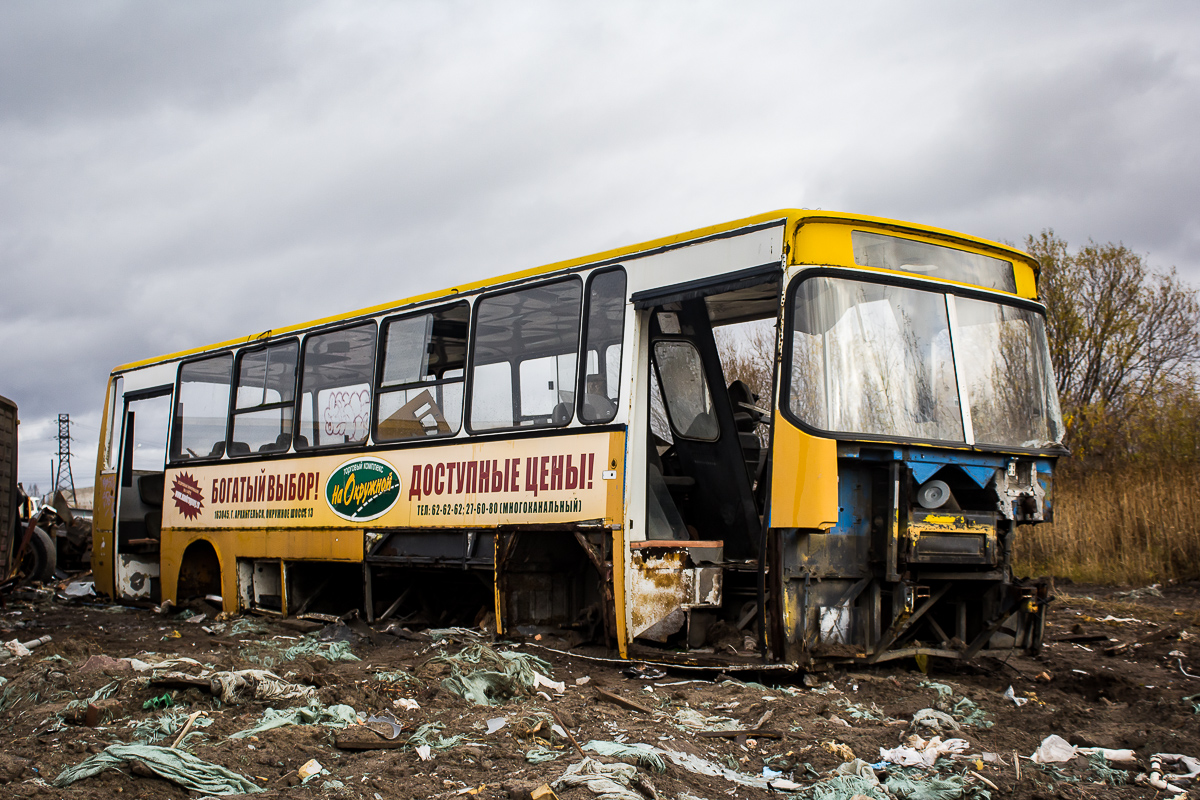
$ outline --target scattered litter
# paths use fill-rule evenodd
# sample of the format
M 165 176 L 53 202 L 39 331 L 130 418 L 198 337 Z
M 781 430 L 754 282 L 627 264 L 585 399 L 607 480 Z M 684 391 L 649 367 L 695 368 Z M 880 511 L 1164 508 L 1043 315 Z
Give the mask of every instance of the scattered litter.
M 729 729 L 737 725 L 738 721 L 730 717 L 715 715 L 709 716 L 689 707 L 677 709 L 673 717 L 685 729 L 697 731 L 720 731 Z
M 1016 696 L 1013 686 L 1010 685 L 1004 693 L 1004 697 L 1014 703 L 1015 706 L 1020 707 L 1029 701 L 1027 698 L 1020 698 Z
M 491 735 L 504 728 L 508 721 L 506 717 L 496 717 L 487 720 L 486 734 Z
M 630 678 L 642 680 L 657 680 L 666 676 L 666 671 L 661 668 L 644 664 L 636 664 L 622 670 L 622 674 Z
M 910 729 L 927 728 L 939 731 L 946 729 L 958 731 L 962 728 L 957 721 L 947 713 L 930 708 L 920 710 L 913 715 L 910 725 Z
M 155 744 L 176 734 L 185 725 L 189 715 L 186 710 L 179 708 L 167 709 L 155 716 L 151 716 L 137 723 L 132 734 L 133 741 L 144 744 Z M 212 725 L 212 719 L 200 715 L 194 722 L 193 726 L 206 727 Z M 199 735 L 199 732 L 189 732 L 188 736 Z M 173 745 L 177 747 L 187 740 L 182 740 Z
M 416 700 L 409 698 L 398 698 L 392 702 L 393 707 L 400 708 L 412 711 L 419 710 L 420 707 Z
M 430 745 L 417 745 L 415 751 L 421 760 L 422 761 L 428 761 L 432 759 L 432 750 Z
M 1096 621 L 1104 623 L 1121 624 L 1142 622 L 1141 620 L 1132 617 L 1122 618 L 1115 617 L 1111 615 L 1107 615 L 1106 617 L 1096 620 Z
M 1152 585 L 1121 592 L 1114 593 L 1114 597 L 1119 597 L 1131 599 L 1138 599 L 1146 597 L 1151 597 L 1162 598 L 1163 594 L 1160 590 L 1161 584 L 1152 584 Z
M 526 752 L 525 757 L 527 762 L 534 764 L 544 763 L 558 758 L 562 753 L 559 751 L 553 750 L 543 745 L 539 745 Z
M 275 728 L 293 725 L 310 725 L 317 724 L 340 729 L 356 723 L 357 719 L 353 708 L 347 705 L 335 705 L 325 708 L 315 702 L 309 706 L 278 710 L 271 708 L 265 710 L 261 721 L 251 728 L 231 734 L 228 738 L 235 739 L 253 736 Z
M 430 722 L 419 726 L 409 739 L 408 744 L 415 747 L 419 752 L 421 747 L 440 750 L 451 749 L 470 737 L 466 734 L 462 734 L 448 737 L 441 736 L 440 732 L 444 727 L 444 723 L 438 722 Z
M 473 629 L 458 627 L 437 629 L 429 629 L 424 632 L 436 646 L 449 642 L 472 642 L 479 641 L 482 637 L 482 632 Z
M 221 672 L 213 674 L 210 678 L 211 692 L 223 702 L 233 704 L 246 700 L 263 701 L 296 700 L 310 700 L 315 697 L 315 688 L 291 683 L 266 670 L 249 669 L 230 672 Z
M 93 581 L 75 581 L 68 584 L 64 590 L 64 594 L 70 598 L 82 598 L 95 596 Z
M 314 777 L 321 774 L 326 771 L 322 765 L 315 759 L 310 759 L 297 770 L 297 774 L 301 778 L 302 782 L 306 783 Z
M 171 707 L 174 703 L 173 699 L 170 693 L 166 693 L 157 697 L 153 697 L 144 702 L 142 706 L 143 710 L 159 710 Z
M 249 779 L 218 765 L 206 761 L 183 751 L 151 745 L 114 744 L 77 765 L 66 769 L 54 779 L 53 784 L 61 788 L 111 768 L 116 768 L 127 762 L 138 761 L 159 776 L 184 788 L 205 795 L 223 795 L 256 793 L 264 791 Z
M 658 773 L 663 773 L 667 770 L 664 758 L 650 745 L 634 743 L 623 743 L 600 741 L 593 740 L 583 745 L 583 749 L 600 755 L 618 758 L 636 758 L 639 764 Z
M 575 686 L 583 686 L 589 683 L 591 680 L 590 676 L 583 676 L 575 680 Z
M 654 797 L 658 796 L 649 781 L 639 774 L 636 767 L 625 763 L 603 764 L 590 758 L 586 758 L 582 761 L 572 765 L 550 786 L 556 790 L 581 786 L 605 800 L 645 800 L 645 796 Z M 646 794 L 639 793 L 638 789 L 642 789 Z
M 444 654 L 433 657 L 429 663 L 443 663 L 450 666 L 452 674 L 442 682 L 443 687 L 476 705 L 497 705 L 517 696 L 533 694 L 538 684 L 538 677 L 550 672 L 550 664 L 542 659 L 532 655 L 507 651 L 499 652 L 484 643 L 469 644 L 456 654 Z
M 880 760 L 903 766 L 919 766 L 932 767 L 937 759 L 966 752 L 970 747 L 967 741 L 960 738 L 943 740 L 936 735 L 927 741 L 916 735 L 908 736 L 903 746 L 890 749 L 880 748 L 879 753 Z
M 389 740 L 394 740 L 398 738 L 403 728 L 403 724 L 387 713 L 379 715 L 372 715 L 363 720 L 361 713 L 358 717 L 360 721 L 364 726 Z

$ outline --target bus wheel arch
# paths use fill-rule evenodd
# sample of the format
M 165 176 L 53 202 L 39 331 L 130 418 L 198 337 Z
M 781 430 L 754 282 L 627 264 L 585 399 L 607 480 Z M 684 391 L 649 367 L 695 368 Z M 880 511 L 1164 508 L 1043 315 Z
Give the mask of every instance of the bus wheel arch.
M 218 596 L 222 595 L 222 573 L 220 561 L 216 550 L 212 543 L 206 539 L 198 539 L 187 546 L 181 559 L 177 582 L 176 597 L 177 602 L 197 597 Z

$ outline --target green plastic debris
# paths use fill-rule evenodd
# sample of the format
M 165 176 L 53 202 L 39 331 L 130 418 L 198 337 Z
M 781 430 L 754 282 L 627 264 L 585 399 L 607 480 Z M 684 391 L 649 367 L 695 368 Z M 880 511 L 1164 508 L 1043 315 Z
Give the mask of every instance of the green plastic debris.
M 445 724 L 440 722 L 430 722 L 422 725 L 410 736 L 407 744 L 412 747 L 427 746 L 435 750 L 447 750 L 470 738 L 467 734 L 463 734 L 447 737 L 439 735 Z
M 65 769 L 52 783 L 58 787 L 63 787 L 111 768 L 117 768 L 129 761 L 140 761 L 159 776 L 184 788 L 205 795 L 226 795 L 256 793 L 264 791 L 246 777 L 182 751 L 151 745 L 136 745 L 114 744 L 76 766 Z
M 308 706 L 288 709 L 266 709 L 260 722 L 251 728 L 231 734 L 228 738 L 233 739 L 249 737 L 276 728 L 292 725 L 312 725 L 317 724 L 339 729 L 344 728 L 357 722 L 356 713 L 352 707 L 340 704 L 324 708 L 317 702 Z
M 1090 770 L 1096 774 L 1098 779 L 1109 785 L 1122 786 L 1127 784 L 1129 777 L 1128 771 L 1113 768 L 1102 753 L 1093 753 L 1088 756 Z
M 143 710 L 159 710 L 169 708 L 174 705 L 174 701 L 170 693 L 166 693 L 157 697 L 153 697 L 145 702 L 142 706 Z
M 677 710 L 674 715 L 676 726 L 682 730 L 697 731 L 715 731 L 728 730 L 739 727 L 739 722 L 733 718 L 717 715 L 709 716 L 689 707 L 685 707 Z
M 362 660 L 351 652 L 349 643 L 344 641 L 328 642 L 321 642 L 311 635 L 300 642 L 283 651 L 283 659 L 288 662 L 302 656 L 316 656 L 332 662 L 341 661 L 358 661 Z
M 617 758 L 634 757 L 640 765 L 660 773 L 666 772 L 666 761 L 650 746 L 645 744 L 612 742 L 593 740 L 584 745 L 582 749 L 602 755 Z
M 550 664 L 542 659 L 528 654 L 506 651 L 499 652 L 484 643 L 469 644 L 456 654 L 445 654 L 434 657 L 429 663 L 446 663 L 451 669 L 451 675 L 442 682 L 443 687 L 476 705 L 499 705 L 513 698 L 534 693 L 537 675 L 550 676 Z
M 135 725 L 132 736 L 135 743 L 148 744 L 155 744 L 167 738 L 175 735 L 186 723 L 189 714 L 184 708 L 174 707 L 163 711 L 155 716 L 148 717 Z M 197 717 L 193 723 L 194 728 L 206 727 L 212 724 L 212 719 L 202 715 Z M 195 735 L 201 735 L 196 731 L 191 731 L 179 746 L 186 746 L 186 741 Z
M 543 763 L 557 759 L 563 753 L 539 745 L 526 752 L 525 757 L 528 763 L 535 764 Z

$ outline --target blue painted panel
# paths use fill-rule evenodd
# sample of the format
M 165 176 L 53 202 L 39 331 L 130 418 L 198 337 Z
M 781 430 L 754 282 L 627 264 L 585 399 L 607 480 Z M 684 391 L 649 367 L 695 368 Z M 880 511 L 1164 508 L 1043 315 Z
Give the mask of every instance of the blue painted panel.
M 995 473 L 995 468 L 989 466 L 959 465 L 968 476 L 982 488 L 984 489 Z
M 918 484 L 923 484 L 939 471 L 943 468 L 944 464 L 927 462 L 908 462 L 908 465 L 912 471 L 914 477 Z

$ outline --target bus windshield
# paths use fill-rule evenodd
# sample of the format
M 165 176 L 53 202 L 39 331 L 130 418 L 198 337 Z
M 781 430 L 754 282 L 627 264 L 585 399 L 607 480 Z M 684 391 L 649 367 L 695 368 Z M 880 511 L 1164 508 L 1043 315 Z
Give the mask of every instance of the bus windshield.
M 807 425 L 829 432 L 1045 450 L 1062 442 L 1063 430 L 1042 315 L 1033 309 L 909 287 L 822 276 L 805 279 L 796 290 L 792 302 L 791 364 L 787 402 L 792 413 Z

